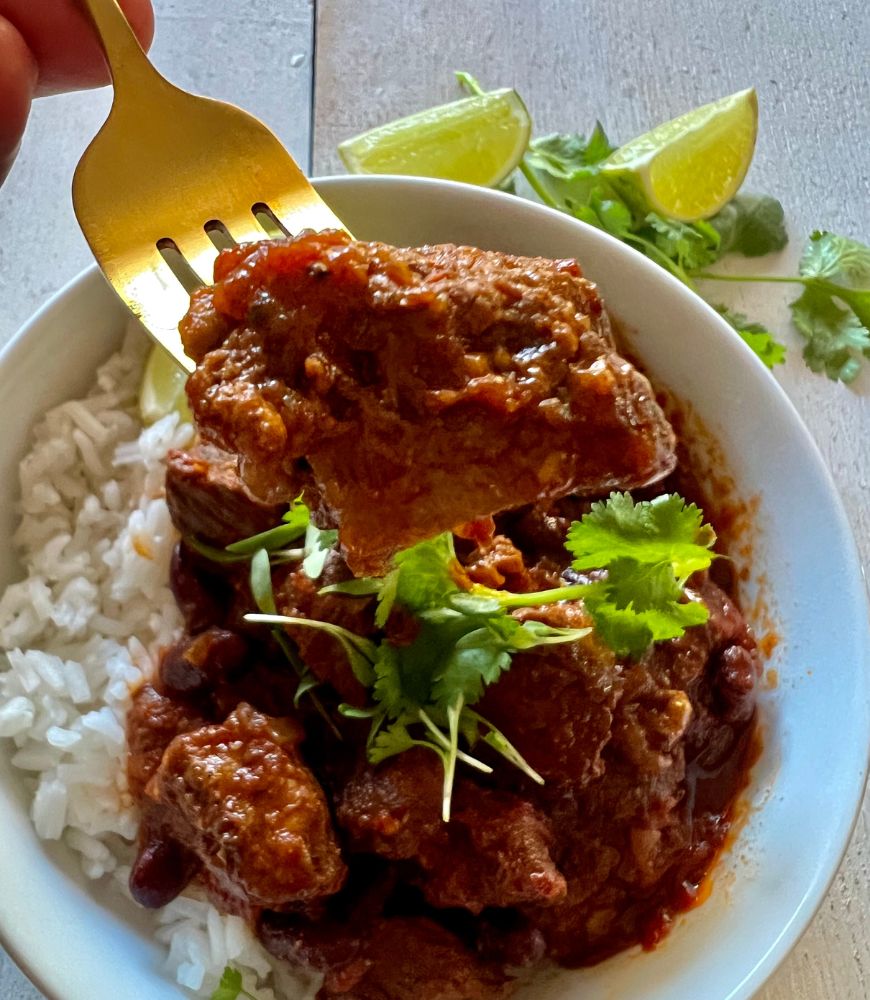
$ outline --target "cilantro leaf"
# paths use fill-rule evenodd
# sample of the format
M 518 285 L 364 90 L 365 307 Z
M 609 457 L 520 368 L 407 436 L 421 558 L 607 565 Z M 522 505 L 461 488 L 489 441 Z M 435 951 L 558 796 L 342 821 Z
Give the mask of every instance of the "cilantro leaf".
M 600 633 L 602 626 L 613 641 L 614 652 L 640 655 L 651 643 L 679 637 L 687 627 L 707 621 L 708 611 L 700 602 L 686 601 L 683 588 L 675 577 L 671 566 L 664 562 L 645 565 L 633 559 L 621 558 L 610 563 L 606 580 L 594 585 L 597 591 L 583 599 L 592 616 Z M 628 626 L 625 612 L 632 612 L 634 621 Z M 642 627 L 647 632 L 641 645 L 639 631 Z M 617 624 L 626 629 L 624 637 L 616 628 Z M 600 604 L 597 594 L 603 595 Z
M 780 202 L 771 196 L 739 194 L 708 222 L 720 235 L 720 254 L 738 253 L 748 257 L 759 257 L 784 248 L 788 241 L 784 218 L 784 211 Z
M 399 720 L 378 732 L 369 748 L 368 759 L 373 763 L 378 763 L 390 757 L 406 751 L 417 745 L 430 745 L 423 741 L 414 739 L 409 732 L 407 723 Z
M 825 231 L 813 231 L 804 252 L 799 267 L 799 273 L 804 277 L 826 279 L 853 288 L 861 287 L 870 288 L 870 247 L 854 240 Z
M 242 996 L 251 1000 L 257 999 L 243 987 L 242 973 L 238 970 L 228 965 L 224 969 L 219 983 L 210 996 L 210 1000 L 237 1000 L 238 997 Z
M 382 585 L 377 596 L 378 606 L 375 618 L 376 627 L 383 628 L 388 620 L 397 596 L 400 570 L 396 568 L 389 572 L 382 580 Z
M 375 681 L 372 692 L 374 699 L 390 717 L 397 718 L 402 716 L 412 698 L 404 688 L 402 671 L 401 650 L 387 643 L 381 643 L 378 648 L 374 664 Z M 425 699 L 413 699 L 419 703 Z
M 574 569 L 604 568 L 619 558 L 629 558 L 640 564 L 650 565 L 665 562 L 671 564 L 677 577 L 684 579 L 697 570 L 708 568 L 714 555 L 709 551 L 716 539 L 713 528 L 703 523 L 703 514 L 695 504 L 688 504 L 676 494 L 666 494 L 649 501 L 635 502 L 629 493 L 612 493 L 608 500 L 594 503 L 590 512 L 569 528 L 566 546 L 574 557 Z
M 242 976 L 240 971 L 229 966 L 226 966 L 221 977 L 219 984 L 211 995 L 210 1000 L 237 1000 L 242 990 Z
M 735 330 L 767 367 L 772 369 L 776 365 L 784 363 L 786 354 L 786 347 L 774 339 L 773 334 L 760 324 L 748 321 L 745 315 L 730 311 L 723 305 L 714 306 L 719 313 Z
M 457 694 L 461 695 L 465 702 L 473 704 L 481 698 L 485 686 L 495 682 L 503 672 L 510 667 L 511 660 L 509 640 L 498 627 L 499 618 L 494 617 L 491 623 L 485 621 L 477 628 L 473 627 L 458 637 L 440 664 L 434 676 L 431 695 L 434 702 L 445 707 L 454 701 Z M 515 621 L 500 610 L 500 617 L 506 621 Z
M 838 306 L 829 292 L 809 285 L 798 299 L 791 303 L 792 316 L 795 325 L 807 342 L 802 355 L 811 370 L 825 373 L 830 378 L 848 383 L 854 380 L 860 372 L 862 357 L 870 357 L 870 330 L 862 324 L 853 311 Z
M 799 272 L 808 287 L 812 285 L 838 298 L 851 308 L 862 325 L 870 329 L 870 247 L 853 240 L 828 232 L 815 231 L 810 237 L 799 266 Z
M 398 553 L 394 560 L 398 573 L 395 586 L 395 600 L 410 611 L 421 611 L 429 608 L 443 606 L 450 595 L 459 590 L 456 580 L 462 576 L 462 569 L 456 557 L 452 534 L 444 533 L 435 538 L 415 545 Z
M 596 121 L 595 125 L 588 139 L 577 133 L 557 133 L 538 138 L 531 141 L 526 155 L 528 164 L 537 170 L 545 171 L 555 178 L 570 180 L 583 172 L 585 168 L 597 165 L 611 154 L 615 148 L 610 142 L 600 122 Z
M 702 269 L 716 261 L 721 254 L 719 233 L 707 222 L 686 223 L 664 217 L 652 212 L 647 214 L 644 221 L 652 231 L 651 240 L 659 250 L 686 272 Z

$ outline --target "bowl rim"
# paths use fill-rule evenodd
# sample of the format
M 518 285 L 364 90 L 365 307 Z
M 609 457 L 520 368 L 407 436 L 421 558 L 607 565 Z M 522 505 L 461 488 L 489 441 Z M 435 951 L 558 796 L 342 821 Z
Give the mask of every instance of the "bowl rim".
M 785 390 L 728 323 L 708 304 L 669 273 L 608 234 L 555 210 L 531 201 L 523 201 L 529 209 L 580 227 L 626 254 L 658 281 L 669 283 L 684 297 L 689 297 L 706 310 L 710 322 L 736 346 L 764 372 L 767 392 L 772 392 L 785 407 L 801 438 L 802 446 L 812 455 L 863 584 L 865 620 L 863 624 L 865 656 L 870 654 L 866 637 L 870 635 L 870 582 L 838 489 L 820 449 Z M 855 831 L 870 770 L 870 742 L 868 738 L 861 770 L 853 782 L 854 802 L 846 824 L 846 811 L 841 816 L 841 842 L 811 883 L 794 912 L 753 968 L 724 1000 L 747 1000 L 765 983 L 793 949 L 820 909 L 841 866 Z M 446 180 L 399 175 L 326 175 L 311 180 L 326 195 L 334 188 L 357 187 L 361 190 L 394 187 L 449 190 L 460 196 L 496 206 L 517 201 L 516 196 L 507 193 Z M 90 285 L 103 283 L 97 263 L 91 263 L 50 296 L 18 329 L 0 350 L 0 370 L 14 365 L 17 357 L 43 322 L 55 312 L 64 309 L 70 297 L 87 293 Z M 50 1000 L 65 1000 L 62 994 L 49 986 L 37 966 L 43 964 L 27 952 L 27 945 L 15 944 L 0 917 L 0 944 L 22 972 Z M 865 728 L 870 736 L 870 717 L 865 712 Z

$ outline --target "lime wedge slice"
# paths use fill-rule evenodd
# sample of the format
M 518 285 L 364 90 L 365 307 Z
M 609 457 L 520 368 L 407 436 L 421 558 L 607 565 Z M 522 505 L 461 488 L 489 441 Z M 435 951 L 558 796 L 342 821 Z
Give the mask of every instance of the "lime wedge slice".
M 340 144 L 338 151 L 347 169 L 353 173 L 387 173 L 434 177 L 494 187 L 505 180 L 518 165 L 526 149 L 531 131 L 531 122 L 527 109 L 518 94 L 513 89 L 501 89 L 429 109 L 375 128 Z
M 156 343 L 152 348 L 146 363 L 139 393 L 139 411 L 144 424 L 151 424 L 172 412 L 177 412 L 182 422 L 192 422 L 193 418 L 189 409 L 185 393 L 187 373 L 179 367 L 167 352 Z
M 602 172 L 629 197 L 638 195 L 655 212 L 687 222 L 709 217 L 717 213 L 737 192 L 751 163 L 756 141 L 758 114 L 755 89 L 747 89 L 698 108 L 659 126 L 619 148 L 602 165 Z

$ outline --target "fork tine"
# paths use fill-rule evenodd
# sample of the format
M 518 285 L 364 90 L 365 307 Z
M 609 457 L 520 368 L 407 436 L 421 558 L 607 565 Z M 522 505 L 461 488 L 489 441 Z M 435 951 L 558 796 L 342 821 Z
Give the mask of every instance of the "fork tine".
M 203 227 L 198 230 L 192 230 L 172 237 L 178 249 L 190 266 L 200 279 L 202 284 L 210 284 L 213 279 L 214 263 L 219 252 Z

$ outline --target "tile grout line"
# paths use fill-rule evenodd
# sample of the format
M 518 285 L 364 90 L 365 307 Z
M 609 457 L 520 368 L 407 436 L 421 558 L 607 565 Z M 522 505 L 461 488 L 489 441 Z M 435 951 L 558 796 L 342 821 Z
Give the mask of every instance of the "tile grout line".
M 316 118 L 315 110 L 316 105 L 317 53 L 318 0 L 311 0 L 311 38 L 309 120 L 309 129 L 307 159 L 307 173 L 309 177 L 313 174 Z

